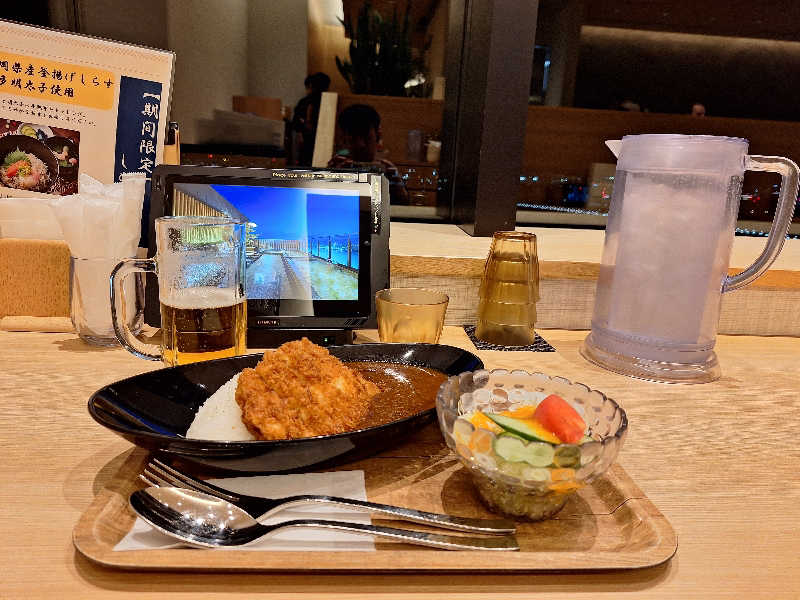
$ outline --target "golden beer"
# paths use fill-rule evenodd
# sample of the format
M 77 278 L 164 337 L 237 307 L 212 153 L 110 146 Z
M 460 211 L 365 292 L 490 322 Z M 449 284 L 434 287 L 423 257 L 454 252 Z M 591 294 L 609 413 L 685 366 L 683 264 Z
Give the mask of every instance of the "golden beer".
M 231 290 L 208 287 L 195 287 L 180 290 L 169 298 L 161 298 L 162 339 L 163 361 L 171 366 L 240 355 L 246 352 L 247 307 L 245 298 L 233 303 Z
M 246 223 L 227 217 L 189 216 L 158 217 L 155 221 L 157 252 L 155 258 L 141 259 L 128 258 L 120 262 L 111 273 L 111 312 L 117 338 L 126 350 L 141 358 L 161 361 L 170 366 L 245 354 L 246 348 L 247 311 L 244 290 Z M 157 274 L 162 328 L 162 341 L 159 346 L 134 336 L 125 318 L 125 303 L 123 282 L 127 276 L 139 272 Z

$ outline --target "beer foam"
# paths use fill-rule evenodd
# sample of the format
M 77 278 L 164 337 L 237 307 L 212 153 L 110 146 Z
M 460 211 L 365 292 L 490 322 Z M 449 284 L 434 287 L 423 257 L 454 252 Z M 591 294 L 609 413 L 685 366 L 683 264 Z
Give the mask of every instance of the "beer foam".
M 256 439 L 248 430 L 243 423 L 241 410 L 235 399 L 235 394 L 238 383 L 239 374 L 237 374 L 222 386 L 204 402 L 197 412 L 192 423 L 186 433 L 187 438 L 221 441 L 243 441 Z
M 211 286 L 200 286 L 177 289 L 179 290 L 170 290 L 168 294 L 160 294 L 160 302 L 171 307 L 179 309 L 208 309 L 229 307 L 243 301 L 242 297 L 237 299 L 235 288 L 219 288 Z

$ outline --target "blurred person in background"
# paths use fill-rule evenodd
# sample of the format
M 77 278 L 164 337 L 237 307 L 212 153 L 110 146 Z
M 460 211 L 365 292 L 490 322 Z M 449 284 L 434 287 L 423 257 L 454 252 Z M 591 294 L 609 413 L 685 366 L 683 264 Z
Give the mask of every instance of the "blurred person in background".
M 704 104 L 697 102 L 695 102 L 692 106 L 691 112 L 691 116 L 696 117 L 706 117 L 706 108 Z
M 301 166 L 310 166 L 312 162 L 316 132 L 321 102 L 322 93 L 328 90 L 331 81 L 329 76 L 324 73 L 320 72 L 308 76 L 304 81 L 306 89 L 306 94 L 298 103 L 294 109 L 292 120 L 292 129 L 295 133 L 297 164 Z
M 408 192 L 396 166 L 390 161 L 377 155 L 382 148 L 380 118 L 379 114 L 372 106 L 364 104 L 354 104 L 343 109 L 337 120 L 341 133 L 341 146 L 328 164 L 328 168 L 343 168 L 374 171 L 383 173 L 389 181 L 390 196 L 392 204 L 408 204 Z

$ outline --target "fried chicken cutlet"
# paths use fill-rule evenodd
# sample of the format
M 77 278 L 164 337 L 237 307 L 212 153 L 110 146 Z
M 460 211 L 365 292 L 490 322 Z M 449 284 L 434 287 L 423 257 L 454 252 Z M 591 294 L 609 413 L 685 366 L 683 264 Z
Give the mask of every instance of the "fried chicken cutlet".
M 274 351 L 268 351 L 254 369 L 244 369 L 239 378 L 235 398 L 242 411 L 242 421 L 250 432 L 260 440 L 289 439 L 333 434 L 357 429 L 367 413 L 370 399 L 380 391 L 376 385 L 348 367 L 325 349 L 304 338 L 281 345 Z

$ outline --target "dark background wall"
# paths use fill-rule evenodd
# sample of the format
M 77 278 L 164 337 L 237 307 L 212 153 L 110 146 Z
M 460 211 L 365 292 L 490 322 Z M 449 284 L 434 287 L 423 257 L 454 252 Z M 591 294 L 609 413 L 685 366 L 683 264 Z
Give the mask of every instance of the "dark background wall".
M 581 33 L 574 106 L 589 108 L 614 108 L 625 99 L 637 102 L 643 110 L 676 114 L 689 113 L 693 102 L 704 102 L 709 116 L 798 121 L 800 117 L 800 103 L 796 100 L 800 86 L 800 42 L 624 29 L 592 26 L 584 26 Z
M 29 24 L 45 26 L 50 25 L 50 20 L 48 4 L 48 0 L 26 0 L 23 2 L 13 2 L 10 0 L 4 0 L 0 6 L 0 18 Z

